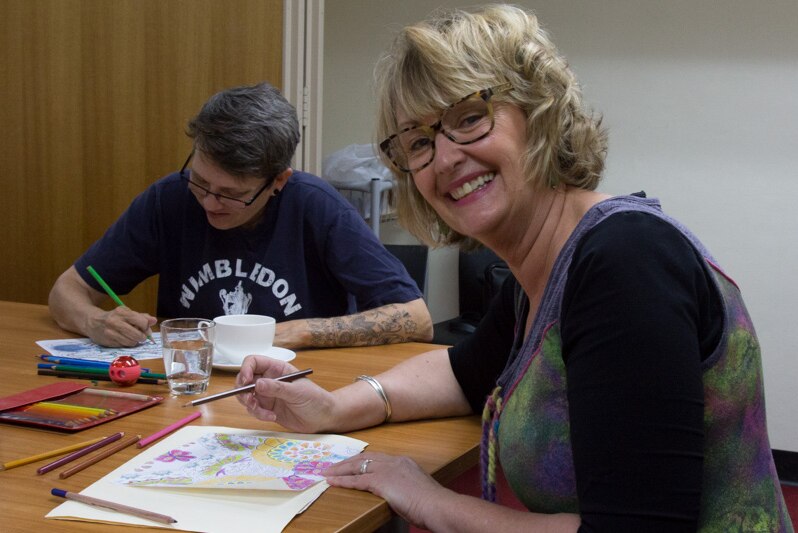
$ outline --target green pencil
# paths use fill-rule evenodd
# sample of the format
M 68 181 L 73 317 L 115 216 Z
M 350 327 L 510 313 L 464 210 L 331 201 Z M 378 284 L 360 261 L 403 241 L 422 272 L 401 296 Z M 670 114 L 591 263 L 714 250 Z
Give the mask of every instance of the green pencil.
M 109 375 L 109 368 L 90 367 L 73 365 L 52 365 L 49 370 L 65 372 L 82 373 L 90 374 Z M 162 373 L 156 373 L 141 371 L 140 378 L 166 379 L 166 375 Z
M 101 286 L 105 291 L 114 301 L 118 306 L 124 307 L 125 305 L 122 301 L 110 287 L 102 278 L 91 265 L 87 266 L 87 270 L 92 276 Z M 155 344 L 155 343 L 151 335 L 147 333 L 147 338 L 151 343 Z
M 94 374 L 83 372 L 68 372 L 43 369 L 39 369 L 36 375 L 53 376 L 64 378 L 83 379 L 98 381 L 112 381 L 109 375 Z M 139 378 L 136 383 L 139 384 L 165 384 L 169 382 L 164 379 L 146 378 Z

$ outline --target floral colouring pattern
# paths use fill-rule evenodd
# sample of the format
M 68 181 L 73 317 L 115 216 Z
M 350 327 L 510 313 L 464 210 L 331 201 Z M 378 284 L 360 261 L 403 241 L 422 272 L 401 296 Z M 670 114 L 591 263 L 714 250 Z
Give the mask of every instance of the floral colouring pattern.
M 129 472 L 125 473 L 116 481 L 121 484 L 156 487 L 215 488 L 301 491 L 323 480 L 322 472 L 331 465 L 359 453 L 361 449 L 318 441 L 310 441 L 258 434 L 237 434 L 207 433 L 189 442 L 176 446 Z

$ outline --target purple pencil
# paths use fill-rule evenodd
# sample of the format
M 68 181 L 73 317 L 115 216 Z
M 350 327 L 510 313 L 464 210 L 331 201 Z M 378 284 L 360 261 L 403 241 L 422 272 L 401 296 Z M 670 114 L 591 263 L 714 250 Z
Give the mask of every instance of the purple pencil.
M 88 446 L 41 467 L 36 471 L 40 475 L 60 467 L 74 460 L 94 451 L 123 437 L 125 432 L 118 432 L 94 444 Z

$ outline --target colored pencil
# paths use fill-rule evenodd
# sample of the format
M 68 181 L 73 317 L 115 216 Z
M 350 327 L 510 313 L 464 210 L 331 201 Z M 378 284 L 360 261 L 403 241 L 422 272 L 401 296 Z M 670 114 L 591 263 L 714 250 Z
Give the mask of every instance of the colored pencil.
M 13 460 L 0 465 L 0 471 L 9 469 L 46 459 L 78 450 L 94 444 L 103 440 L 103 436 L 90 440 L 49 451 L 24 458 Z
M 109 375 L 85 373 L 87 372 L 68 372 L 41 369 L 37 371 L 38 375 L 54 376 L 58 377 L 82 379 L 87 379 L 97 381 L 112 381 Z M 139 378 L 136 383 L 143 384 L 166 384 L 167 380 L 163 379 L 143 378 Z
M 125 399 L 144 401 L 150 401 L 154 399 L 154 397 L 146 395 L 133 393 L 122 392 L 103 389 L 96 389 L 88 388 L 81 391 L 82 393 L 87 394 Z
M 0 416 L 7 417 L 16 417 L 17 420 L 40 421 L 44 423 L 56 423 L 60 421 L 59 425 L 70 427 L 108 417 L 112 417 L 118 414 L 116 410 L 110 409 L 73 406 L 48 402 L 42 402 L 22 407 L 18 410 L 7 411 Z
M 197 411 L 186 417 L 147 437 L 140 440 L 137 444 L 137 448 L 142 448 L 152 442 L 162 437 L 167 434 L 172 432 L 187 424 L 197 418 L 201 416 L 201 412 Z
M 41 415 L 30 415 L 20 411 L 7 411 L 0 414 L 0 419 L 14 421 L 31 422 L 37 424 L 42 424 L 53 425 L 68 428 L 73 428 L 81 423 L 79 420 L 77 421 L 73 419 L 55 418 L 45 417 Z
M 100 416 L 117 413 L 112 409 L 102 408 L 87 406 L 70 404 L 55 402 L 44 401 L 31 404 L 24 410 L 37 409 L 44 411 L 51 410 L 67 414 L 74 414 L 79 413 L 88 416 Z
M 98 442 L 94 443 L 57 460 L 52 462 L 37 469 L 37 474 L 41 475 L 55 469 L 111 443 L 120 439 L 124 436 L 124 432 L 119 432 L 102 439 Z
M 111 363 L 98 361 L 89 361 L 77 359 L 58 358 L 54 358 L 55 360 L 37 364 L 37 368 L 48 369 L 52 369 L 59 365 L 68 365 L 72 366 L 105 369 L 106 371 L 110 369 Z M 150 372 L 151 369 L 142 367 L 141 372 Z
M 90 264 L 87 268 L 88 271 L 92 276 L 101 286 L 105 291 L 114 301 L 117 305 L 121 307 L 125 307 L 125 305 L 122 301 Z M 149 341 L 153 344 L 155 343 L 148 328 L 146 336 Z
M 61 489 L 54 488 L 50 491 L 52 495 L 94 506 L 100 507 L 165 524 L 172 524 L 177 522 L 177 520 L 169 516 L 133 507 L 72 492 Z
M 220 399 L 250 391 L 255 388 L 255 383 L 253 383 L 248 385 L 202 398 L 185 403 L 182 407 L 195 406 Z M 275 378 L 276 381 L 287 381 L 289 382 L 312 373 L 312 369 L 305 369 L 296 372 Z
M 80 372 L 92 374 L 109 375 L 109 368 L 92 367 L 76 365 L 67 365 L 55 364 L 51 365 L 44 364 L 39 364 L 38 368 L 43 369 L 47 369 L 55 371 L 74 372 Z M 154 373 L 142 371 L 140 375 L 143 378 L 162 379 L 166 379 L 166 374 L 162 373 Z
M 110 448 L 108 448 L 84 461 L 60 473 L 58 478 L 64 479 L 88 467 L 93 465 L 138 441 L 142 437 L 139 435 L 135 435 L 118 443 Z
M 41 360 L 51 364 L 65 364 L 106 368 L 110 367 L 110 362 L 88 360 L 73 358 L 54 356 L 46 354 L 38 356 Z

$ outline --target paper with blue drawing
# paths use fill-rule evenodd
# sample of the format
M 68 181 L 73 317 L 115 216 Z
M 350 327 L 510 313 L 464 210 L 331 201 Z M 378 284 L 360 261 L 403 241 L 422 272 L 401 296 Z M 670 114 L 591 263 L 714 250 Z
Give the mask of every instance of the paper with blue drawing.
M 54 356 L 65 357 L 94 361 L 112 362 L 118 355 L 129 355 L 139 360 L 162 358 L 162 350 L 160 340 L 160 333 L 152 333 L 153 342 L 145 341 L 134 347 L 121 348 L 117 347 L 113 348 L 101 346 L 87 338 L 76 338 L 35 341 L 39 346 Z

